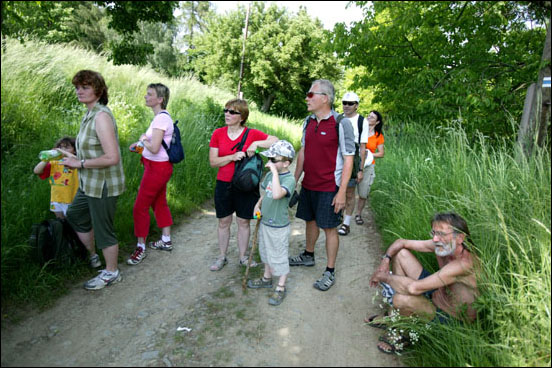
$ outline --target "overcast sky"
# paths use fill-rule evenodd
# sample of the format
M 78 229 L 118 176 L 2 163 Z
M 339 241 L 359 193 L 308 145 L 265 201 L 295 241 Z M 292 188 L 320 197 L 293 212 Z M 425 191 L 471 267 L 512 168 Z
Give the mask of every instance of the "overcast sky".
M 309 15 L 320 19 L 327 30 L 332 30 L 335 23 L 340 22 L 344 22 L 347 24 L 352 21 L 358 21 L 362 19 L 362 10 L 352 3 L 347 10 L 346 6 L 349 1 L 267 1 L 267 3 L 275 3 L 281 7 L 287 7 L 292 13 L 296 14 L 301 4 L 306 8 Z M 211 1 L 216 7 L 218 13 L 222 14 L 229 10 L 236 10 L 239 3 L 246 7 L 250 1 Z

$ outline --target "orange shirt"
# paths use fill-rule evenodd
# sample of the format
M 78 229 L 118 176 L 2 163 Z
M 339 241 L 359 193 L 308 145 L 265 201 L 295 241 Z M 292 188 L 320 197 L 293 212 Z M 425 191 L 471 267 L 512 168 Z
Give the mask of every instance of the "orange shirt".
M 375 133 L 373 135 L 368 138 L 368 142 L 366 144 L 366 148 L 370 150 L 372 153 L 376 153 L 377 146 L 384 144 L 384 138 L 383 134 L 379 134 Z M 373 164 L 375 164 L 375 158 L 372 163 Z

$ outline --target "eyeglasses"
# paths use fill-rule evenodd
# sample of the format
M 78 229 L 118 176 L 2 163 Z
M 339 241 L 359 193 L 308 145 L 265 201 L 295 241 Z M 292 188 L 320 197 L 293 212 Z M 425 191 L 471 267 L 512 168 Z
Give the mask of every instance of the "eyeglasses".
M 344 101 L 341 103 L 345 106 L 352 106 L 356 104 L 357 104 L 357 102 L 345 101 Z
M 269 158 L 270 162 L 275 163 L 286 161 L 287 160 L 281 159 L 277 159 L 273 157 L 271 157 Z
M 436 236 L 440 238 L 442 238 L 453 233 L 455 233 L 455 231 L 454 231 L 447 233 L 444 232 L 431 230 L 429 233 L 429 234 L 432 238 Z
M 222 111 L 224 111 L 224 113 L 228 113 L 232 115 L 241 115 L 241 113 L 237 111 L 233 110 L 231 110 L 226 108 Z
M 326 93 L 320 92 L 307 92 L 306 95 L 307 98 L 313 98 L 315 94 L 316 95 L 327 95 Z

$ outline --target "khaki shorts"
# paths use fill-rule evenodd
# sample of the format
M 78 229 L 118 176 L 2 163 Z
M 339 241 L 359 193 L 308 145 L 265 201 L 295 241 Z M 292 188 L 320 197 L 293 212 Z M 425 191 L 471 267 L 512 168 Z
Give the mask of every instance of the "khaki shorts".
M 371 185 L 373 184 L 375 176 L 375 166 L 374 164 L 370 164 L 364 168 L 362 181 L 358 184 L 358 194 L 360 198 L 366 199 L 368 196 L 370 192 Z

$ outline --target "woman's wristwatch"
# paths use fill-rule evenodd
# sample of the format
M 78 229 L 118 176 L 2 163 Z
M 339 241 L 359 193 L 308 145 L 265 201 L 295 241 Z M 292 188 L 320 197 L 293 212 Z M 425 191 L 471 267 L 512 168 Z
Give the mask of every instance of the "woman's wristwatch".
M 83 159 L 79 162 L 81 162 L 81 169 L 85 169 L 84 168 L 85 159 Z

